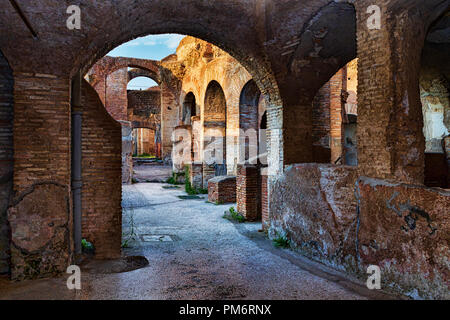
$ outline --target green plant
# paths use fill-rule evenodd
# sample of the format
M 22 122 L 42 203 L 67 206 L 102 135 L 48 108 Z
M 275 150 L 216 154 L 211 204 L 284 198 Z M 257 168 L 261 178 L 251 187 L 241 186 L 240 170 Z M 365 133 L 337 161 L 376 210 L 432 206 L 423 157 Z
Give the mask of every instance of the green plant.
M 83 252 L 88 253 L 94 253 L 95 249 L 92 243 L 86 240 L 87 239 L 82 239 L 81 243 L 82 249 Z
M 200 188 L 198 189 L 193 187 L 190 181 L 190 173 L 189 166 L 186 165 L 184 170 L 185 182 L 185 191 L 190 195 L 205 194 L 209 193 L 207 189 Z
M 136 241 L 138 236 L 136 230 L 136 225 L 134 219 L 134 211 L 132 208 L 130 211 L 128 223 L 130 227 L 130 229 L 129 233 L 124 233 L 123 236 L 122 248 L 128 248 L 131 241 Z
M 224 218 L 228 220 L 235 221 L 239 223 L 242 223 L 246 221 L 245 217 L 234 209 L 234 207 L 230 207 L 230 209 L 226 212 L 225 213 L 223 217 Z
M 179 177 L 184 175 L 184 173 L 180 173 L 172 172 L 171 178 L 170 176 L 166 181 L 166 183 L 175 185 L 179 185 L 183 183 L 178 182 L 178 179 Z
M 273 239 L 273 243 L 275 247 L 282 248 L 289 248 L 290 246 L 290 240 L 284 235 L 277 235 L 277 237 Z

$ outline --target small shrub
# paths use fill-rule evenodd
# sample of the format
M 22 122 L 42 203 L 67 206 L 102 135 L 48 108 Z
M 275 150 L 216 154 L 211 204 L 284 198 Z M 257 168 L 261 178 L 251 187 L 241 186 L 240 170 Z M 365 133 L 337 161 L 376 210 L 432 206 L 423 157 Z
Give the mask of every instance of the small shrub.
M 91 243 L 85 239 L 82 239 L 81 243 L 82 247 L 82 251 L 86 253 L 94 253 L 95 251 L 95 249 L 92 243 Z
M 234 207 L 229 207 L 231 208 L 227 211 L 225 213 L 223 217 L 224 218 L 231 221 L 235 221 L 239 223 L 241 223 L 245 222 L 245 217 L 234 209 Z
M 178 177 L 182 176 L 183 175 L 185 174 L 183 173 L 178 173 L 172 172 L 171 178 L 170 176 L 166 181 L 166 183 L 175 185 L 179 185 L 183 183 L 178 182 Z
M 185 166 L 184 174 L 185 178 L 185 191 L 190 195 L 204 194 L 208 194 L 208 189 L 199 188 L 199 189 L 193 187 L 190 181 L 190 173 L 189 166 Z
M 273 239 L 273 243 L 275 247 L 280 248 L 289 248 L 290 246 L 290 241 L 286 236 L 282 235 L 277 235 L 277 237 Z

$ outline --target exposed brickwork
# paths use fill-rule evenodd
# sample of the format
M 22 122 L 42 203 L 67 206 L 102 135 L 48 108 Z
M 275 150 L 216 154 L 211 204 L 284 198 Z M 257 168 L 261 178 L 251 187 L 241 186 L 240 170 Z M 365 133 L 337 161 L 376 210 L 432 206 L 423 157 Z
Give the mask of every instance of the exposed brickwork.
M 131 121 L 133 128 L 146 128 L 159 131 L 161 124 L 161 95 L 159 87 L 155 87 L 148 90 L 136 91 L 138 90 L 129 90 L 127 94 L 128 114 L 128 121 Z
M 259 210 L 259 195 L 260 191 L 258 186 L 259 172 L 257 166 L 253 165 L 239 165 L 238 168 L 237 185 L 236 189 L 238 202 L 237 203 L 237 211 L 243 215 L 248 221 L 254 221 L 258 220 L 261 216 Z
M 270 225 L 269 206 L 268 185 L 268 176 L 266 175 L 261 175 L 261 209 L 262 223 L 263 229 L 267 230 L 268 229 Z
M 236 203 L 236 176 L 218 176 L 213 178 L 208 181 L 208 201 L 210 202 L 223 204 L 226 203 Z
M 121 190 L 121 162 L 121 147 L 122 140 L 121 125 L 108 114 L 102 104 L 97 94 L 87 82 L 83 82 L 82 123 L 82 179 L 83 183 L 82 190 L 82 236 L 94 244 L 97 258 L 116 258 L 120 256 L 121 248 L 122 225 Z

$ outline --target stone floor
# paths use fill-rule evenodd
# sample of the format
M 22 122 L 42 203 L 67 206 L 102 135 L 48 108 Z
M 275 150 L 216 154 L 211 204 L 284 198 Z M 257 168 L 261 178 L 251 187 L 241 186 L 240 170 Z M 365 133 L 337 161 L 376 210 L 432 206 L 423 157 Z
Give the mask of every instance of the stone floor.
M 133 164 L 133 178 L 138 182 L 158 182 L 162 183 L 167 181 L 167 179 L 171 176 L 172 172 L 172 166 L 169 166 L 157 163 L 137 164 L 135 161 Z
M 260 223 L 235 224 L 222 218 L 224 212 L 231 205 L 217 205 L 206 202 L 205 196 L 201 196 L 197 199 L 182 200 L 177 196 L 186 195 L 182 189 L 165 189 L 167 185 L 156 183 L 141 183 L 123 187 L 124 227 L 123 234 L 124 242 L 128 247 L 123 250 L 125 255 L 143 255 L 149 260 L 149 266 L 129 272 L 105 274 L 82 272 L 82 289 L 76 292 L 66 289 L 66 276 L 54 279 L 46 279 L 14 283 L 0 277 L 0 299 L 270 299 L 374 299 L 393 298 L 380 292 L 371 291 L 343 275 L 306 259 L 291 250 L 275 248 L 262 232 L 257 232 L 261 227 Z

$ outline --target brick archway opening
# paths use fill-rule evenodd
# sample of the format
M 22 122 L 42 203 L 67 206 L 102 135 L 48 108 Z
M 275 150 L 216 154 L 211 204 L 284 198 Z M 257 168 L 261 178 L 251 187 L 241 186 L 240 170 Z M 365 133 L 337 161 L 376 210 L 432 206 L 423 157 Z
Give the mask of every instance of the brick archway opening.
M 203 181 L 204 187 L 207 187 L 208 180 L 215 176 L 222 176 L 227 175 L 226 152 L 227 138 L 227 108 L 225 95 L 221 86 L 217 81 L 213 80 L 208 85 L 205 93 L 204 112 L 204 148 L 203 157 L 204 161 L 203 168 Z
M 358 79 L 357 62 L 356 58 L 347 64 L 334 75 L 319 89 L 314 97 L 312 104 L 312 114 L 313 124 L 312 128 L 313 152 L 315 162 L 320 163 L 328 163 L 357 166 L 357 83 Z
M 425 185 L 431 187 L 449 188 L 450 184 L 450 107 L 449 103 L 450 83 L 450 68 L 448 62 L 448 58 L 450 54 L 450 39 L 449 35 L 450 21 L 450 12 L 448 9 L 444 14 L 433 23 L 429 29 L 427 34 L 422 52 L 419 79 L 419 86 L 423 120 L 423 133 L 425 141 L 425 157 L 424 180 Z
M 197 111 L 198 107 L 197 107 L 195 95 L 191 92 L 189 92 L 185 97 L 183 104 L 182 113 L 182 122 L 187 125 L 191 125 L 191 117 L 193 117 L 197 116 L 198 112 Z

